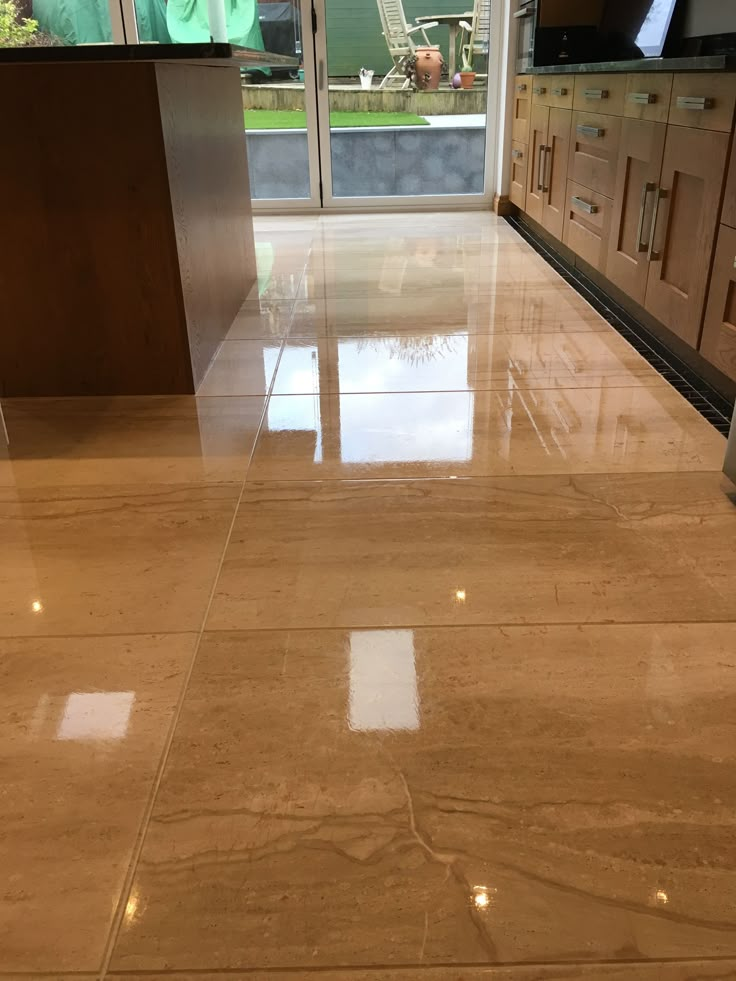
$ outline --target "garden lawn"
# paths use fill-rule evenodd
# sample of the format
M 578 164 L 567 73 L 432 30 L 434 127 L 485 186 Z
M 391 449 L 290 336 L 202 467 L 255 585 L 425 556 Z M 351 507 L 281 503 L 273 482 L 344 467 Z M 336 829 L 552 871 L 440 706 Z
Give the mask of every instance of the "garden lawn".
M 330 113 L 330 123 L 333 128 L 356 128 L 382 126 L 418 126 L 429 125 L 425 119 L 412 113 L 394 112 L 346 112 L 338 111 Z M 249 109 L 244 111 L 245 129 L 250 130 L 306 129 L 306 112 L 295 110 L 265 110 Z

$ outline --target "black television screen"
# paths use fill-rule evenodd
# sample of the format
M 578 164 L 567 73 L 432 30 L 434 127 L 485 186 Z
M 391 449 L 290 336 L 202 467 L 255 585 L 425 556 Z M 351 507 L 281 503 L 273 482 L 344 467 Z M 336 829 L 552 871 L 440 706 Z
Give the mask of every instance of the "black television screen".
M 658 57 L 662 55 L 675 8 L 677 0 L 608 0 L 602 26 L 604 34 L 618 36 L 634 45 L 646 57 Z

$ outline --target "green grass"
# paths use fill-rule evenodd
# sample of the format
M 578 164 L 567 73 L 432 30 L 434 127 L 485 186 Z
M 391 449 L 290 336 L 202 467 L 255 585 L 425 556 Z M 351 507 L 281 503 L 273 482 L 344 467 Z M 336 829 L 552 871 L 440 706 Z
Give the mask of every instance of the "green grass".
M 332 127 L 352 128 L 378 126 L 416 126 L 429 125 L 425 119 L 412 113 L 394 112 L 346 112 L 338 111 L 330 113 L 330 122 Z M 244 111 L 245 126 L 246 130 L 306 129 L 306 115 L 304 111 L 290 110 L 249 110 Z

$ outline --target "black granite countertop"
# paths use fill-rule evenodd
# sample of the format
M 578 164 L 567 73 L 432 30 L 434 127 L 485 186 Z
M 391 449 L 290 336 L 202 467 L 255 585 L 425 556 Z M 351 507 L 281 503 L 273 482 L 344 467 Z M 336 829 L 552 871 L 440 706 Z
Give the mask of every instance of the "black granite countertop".
M 249 67 L 281 67 L 298 68 L 298 58 L 228 44 L 207 42 L 187 44 L 142 44 L 132 45 L 102 44 L 52 47 L 0 48 L 0 64 L 7 63 L 14 64 L 108 62 L 147 61 L 164 62 L 185 62 L 208 65 Z
M 635 60 L 588 63 L 569 65 L 555 65 L 534 67 L 529 70 L 529 74 L 561 74 L 650 72 L 700 71 L 698 72 L 736 70 L 736 55 L 709 55 L 677 58 L 650 58 Z

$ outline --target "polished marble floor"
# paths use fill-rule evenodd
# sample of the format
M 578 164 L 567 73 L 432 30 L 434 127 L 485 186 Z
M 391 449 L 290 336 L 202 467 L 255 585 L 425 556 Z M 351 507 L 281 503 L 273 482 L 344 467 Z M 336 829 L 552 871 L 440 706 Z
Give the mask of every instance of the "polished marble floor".
M 736 979 L 736 490 L 720 473 L 726 441 L 508 226 L 493 215 L 465 213 L 258 219 L 259 280 L 195 398 L 10 400 L 3 403 L 11 444 L 0 452 L 0 702 L 1 814 L 0 977 L 72 977 L 366 981 L 681 981 Z

